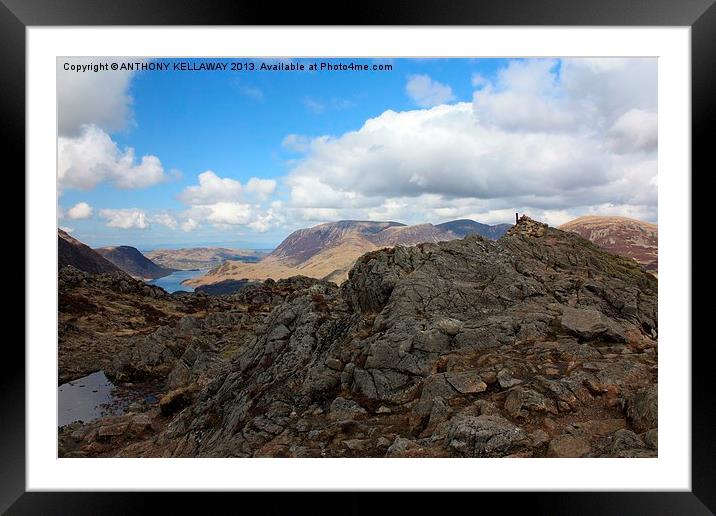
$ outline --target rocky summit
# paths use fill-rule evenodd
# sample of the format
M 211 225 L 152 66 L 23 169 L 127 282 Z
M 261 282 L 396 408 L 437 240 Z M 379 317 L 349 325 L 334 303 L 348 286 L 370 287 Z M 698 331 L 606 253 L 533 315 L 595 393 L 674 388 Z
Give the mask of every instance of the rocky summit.
M 60 455 L 70 457 L 103 456 L 134 457 L 654 457 L 657 453 L 657 279 L 632 260 L 615 256 L 573 233 L 563 232 L 524 217 L 497 242 L 475 235 L 459 240 L 377 250 L 360 256 L 343 284 L 301 277 L 249 286 L 232 296 L 213 298 L 200 294 L 171 295 L 126 282 L 121 309 L 108 304 L 125 318 L 115 323 L 109 376 L 119 381 L 135 381 L 150 376 L 165 382 L 160 404 L 135 406 L 125 414 L 59 428 Z M 78 335 L 100 337 L 116 313 L 109 311 L 101 322 L 92 316 L 87 296 L 112 296 L 114 277 L 69 271 L 72 278 L 60 283 L 60 297 L 72 295 L 72 322 L 61 316 L 60 347 L 76 347 Z M 151 320 L 144 320 L 130 308 L 145 306 Z M 118 329 L 133 320 L 132 334 L 122 334 Z M 66 355 L 64 367 L 72 369 L 72 356 Z

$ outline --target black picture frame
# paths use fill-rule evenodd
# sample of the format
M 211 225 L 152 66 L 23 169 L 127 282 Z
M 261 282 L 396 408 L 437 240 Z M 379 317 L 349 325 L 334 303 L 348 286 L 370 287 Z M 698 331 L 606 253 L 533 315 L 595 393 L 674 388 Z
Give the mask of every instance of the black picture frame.
M 402 1 L 375 1 L 338 5 L 287 3 L 277 6 L 264 2 L 203 0 L 0 0 L 0 139 L 5 145 L 5 158 L 10 157 L 16 171 L 25 169 L 25 30 L 28 26 L 141 25 L 472 25 L 691 26 L 692 114 L 692 171 L 683 171 L 695 179 L 697 168 L 705 175 L 712 145 L 706 129 L 716 120 L 716 37 L 716 0 L 491 0 L 456 0 L 441 3 L 422 0 Z M 505 502 L 494 498 L 509 496 L 509 508 L 544 514 L 713 514 L 716 510 L 716 443 L 711 434 L 715 405 L 711 398 L 709 341 L 702 341 L 692 348 L 692 492 L 554 493 L 480 493 L 480 502 Z M 142 512 L 157 495 L 144 493 L 27 493 L 25 487 L 25 350 L 7 340 L 4 371 L 0 378 L 0 462 L 3 474 L 0 483 L 0 510 L 13 514 L 106 514 Z M 351 492 L 349 501 L 341 502 L 341 512 L 358 514 L 376 510 L 367 497 Z M 191 506 L 186 494 L 174 493 L 162 496 L 163 510 L 170 512 L 172 505 L 188 510 Z M 401 501 L 403 511 L 426 507 L 422 496 L 416 495 Z M 281 500 L 296 512 L 304 497 L 295 496 L 290 500 Z M 708 269 L 708 264 L 692 259 L 693 270 Z M 252 504 L 253 495 L 242 494 L 245 503 Z M 282 512 L 274 502 L 269 512 Z

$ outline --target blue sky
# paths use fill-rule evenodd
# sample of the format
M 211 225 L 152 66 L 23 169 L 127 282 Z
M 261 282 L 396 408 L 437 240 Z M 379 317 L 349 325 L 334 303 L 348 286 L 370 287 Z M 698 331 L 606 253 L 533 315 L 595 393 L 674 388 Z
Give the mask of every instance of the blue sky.
M 461 59 L 328 60 L 342 63 L 391 64 L 392 71 L 206 71 L 68 72 L 59 58 L 58 71 L 60 225 L 91 246 L 126 244 L 144 248 L 214 244 L 271 249 L 294 229 L 341 218 L 381 219 L 437 223 L 462 216 L 489 223 L 509 222 L 514 211 L 526 211 L 555 224 L 585 213 L 621 214 L 656 221 L 656 61 L 615 62 L 543 60 Z M 305 65 L 326 59 L 302 59 Z M 650 190 L 637 196 L 633 189 Z

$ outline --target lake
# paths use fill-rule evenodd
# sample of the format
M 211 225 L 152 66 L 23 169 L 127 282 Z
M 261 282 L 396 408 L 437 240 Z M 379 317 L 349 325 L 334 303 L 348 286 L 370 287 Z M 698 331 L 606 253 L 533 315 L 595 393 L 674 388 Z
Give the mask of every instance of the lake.
M 188 285 L 183 285 L 181 282 L 188 279 L 203 275 L 208 271 L 206 270 L 180 270 L 169 275 L 155 280 L 148 281 L 147 283 L 158 286 L 170 293 L 180 291 L 193 292 L 194 288 Z

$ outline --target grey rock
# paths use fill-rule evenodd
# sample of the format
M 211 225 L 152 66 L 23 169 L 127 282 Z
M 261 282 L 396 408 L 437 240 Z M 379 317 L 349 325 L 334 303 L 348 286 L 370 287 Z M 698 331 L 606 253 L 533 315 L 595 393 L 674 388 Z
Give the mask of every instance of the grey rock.
M 612 438 L 611 455 L 619 457 L 636 457 L 649 455 L 649 453 L 645 454 L 641 452 L 646 452 L 648 447 L 644 441 L 636 434 L 633 431 L 625 429 L 621 429 L 613 434 Z
M 366 413 L 366 410 L 355 401 L 346 399 L 338 396 L 331 404 L 330 409 L 330 413 L 331 417 L 340 419 L 341 418 L 349 418 Z
M 369 398 L 374 399 L 378 397 L 376 388 L 371 374 L 365 370 L 356 368 L 353 373 L 353 377 L 355 389 Z
M 448 382 L 445 373 L 441 373 L 439 374 L 433 375 L 425 379 L 422 390 L 421 399 L 426 400 L 432 400 L 438 397 L 449 399 L 457 395 L 458 393 L 454 387 Z
M 446 373 L 446 380 L 459 392 L 465 394 L 471 394 L 483 392 L 487 389 L 487 385 L 475 371 L 464 371 L 462 372 L 450 372 Z
M 441 333 L 451 337 L 457 335 L 460 331 L 463 325 L 461 321 L 454 319 L 449 318 L 445 318 L 438 321 L 437 326 Z
M 521 384 L 523 380 L 513 378 L 511 373 L 508 369 L 503 369 L 498 372 L 497 377 L 497 381 L 502 388 L 505 389 Z
M 397 437 L 387 450 L 386 457 L 390 457 L 399 455 L 413 449 L 419 448 L 419 445 L 414 441 L 401 437 Z
M 594 339 L 600 337 L 605 337 L 620 342 L 626 341 L 623 327 L 606 316 L 600 311 L 591 309 L 577 309 L 565 307 L 560 321 L 562 326 L 568 331 L 584 339 Z
M 511 417 L 515 418 L 525 416 L 523 412 L 523 408 L 528 412 L 537 412 L 542 413 L 547 411 L 549 402 L 543 395 L 531 389 L 526 389 L 519 387 L 515 387 L 507 396 L 504 406 L 505 410 Z
M 528 445 L 530 441 L 528 434 L 502 417 L 490 415 L 475 416 L 457 416 L 452 419 L 445 442 L 446 447 L 450 448 L 462 456 L 471 457 L 485 457 L 506 455 Z

